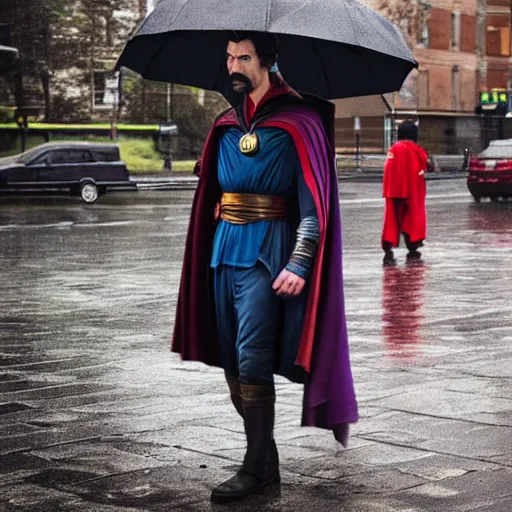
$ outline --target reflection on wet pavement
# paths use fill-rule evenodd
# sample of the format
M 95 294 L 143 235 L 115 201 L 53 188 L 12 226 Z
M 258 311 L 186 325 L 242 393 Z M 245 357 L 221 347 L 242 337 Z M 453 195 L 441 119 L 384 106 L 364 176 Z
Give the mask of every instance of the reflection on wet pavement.
M 391 357 L 403 359 L 413 359 L 416 354 L 421 351 L 421 346 L 423 342 L 422 332 L 424 316 L 422 310 L 423 306 L 426 266 L 421 260 L 401 267 L 395 266 L 385 268 L 383 274 L 382 299 L 383 313 L 382 317 L 384 341 Z
M 509 249 L 512 247 L 512 201 L 501 203 L 485 203 L 472 205 L 468 213 L 467 220 L 468 228 L 473 231 L 474 236 L 485 239 L 491 246 Z

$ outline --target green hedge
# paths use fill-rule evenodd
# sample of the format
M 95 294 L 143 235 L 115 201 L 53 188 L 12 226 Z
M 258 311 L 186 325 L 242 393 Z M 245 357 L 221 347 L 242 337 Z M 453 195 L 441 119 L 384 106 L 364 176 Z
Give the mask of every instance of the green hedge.
M 78 131 L 97 130 L 103 130 L 110 131 L 111 125 L 107 123 L 85 124 L 64 124 L 42 123 L 29 123 L 29 129 L 32 130 Z M 116 126 L 118 131 L 134 131 L 153 132 L 158 131 L 159 127 L 158 125 L 142 125 L 120 124 Z M 18 125 L 15 123 L 0 123 L 0 129 L 19 129 Z

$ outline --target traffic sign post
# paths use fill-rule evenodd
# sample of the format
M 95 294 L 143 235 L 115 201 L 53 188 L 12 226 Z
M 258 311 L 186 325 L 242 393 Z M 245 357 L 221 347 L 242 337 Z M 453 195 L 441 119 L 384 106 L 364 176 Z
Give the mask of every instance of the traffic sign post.
M 27 134 L 29 126 L 29 116 L 38 117 L 39 115 L 39 108 L 35 107 L 21 107 L 16 109 L 15 115 L 15 119 L 18 126 L 20 130 L 21 140 L 21 152 L 26 151 Z

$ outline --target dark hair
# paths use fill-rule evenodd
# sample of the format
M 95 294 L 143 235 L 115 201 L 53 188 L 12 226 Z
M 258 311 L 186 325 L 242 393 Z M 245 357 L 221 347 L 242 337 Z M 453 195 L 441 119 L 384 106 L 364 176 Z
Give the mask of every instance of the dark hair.
M 230 31 L 229 36 L 229 41 L 237 43 L 245 40 L 249 40 L 253 43 L 262 67 L 266 67 L 270 69 L 276 62 L 278 45 L 277 37 L 273 34 L 267 32 L 245 31 Z
M 398 140 L 409 140 L 417 142 L 418 138 L 418 129 L 415 123 L 411 121 L 407 121 L 400 124 L 398 128 Z

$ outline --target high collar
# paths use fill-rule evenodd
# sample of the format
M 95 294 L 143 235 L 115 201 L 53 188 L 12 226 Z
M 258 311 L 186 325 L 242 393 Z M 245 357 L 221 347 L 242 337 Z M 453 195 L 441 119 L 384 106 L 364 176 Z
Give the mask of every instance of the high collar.
M 300 99 L 300 95 L 295 91 L 283 80 L 281 76 L 275 73 L 270 73 L 270 87 L 257 105 L 254 102 L 248 93 L 244 98 L 243 109 L 244 119 L 246 126 L 249 127 L 255 116 L 269 100 L 282 96 L 292 96 Z

